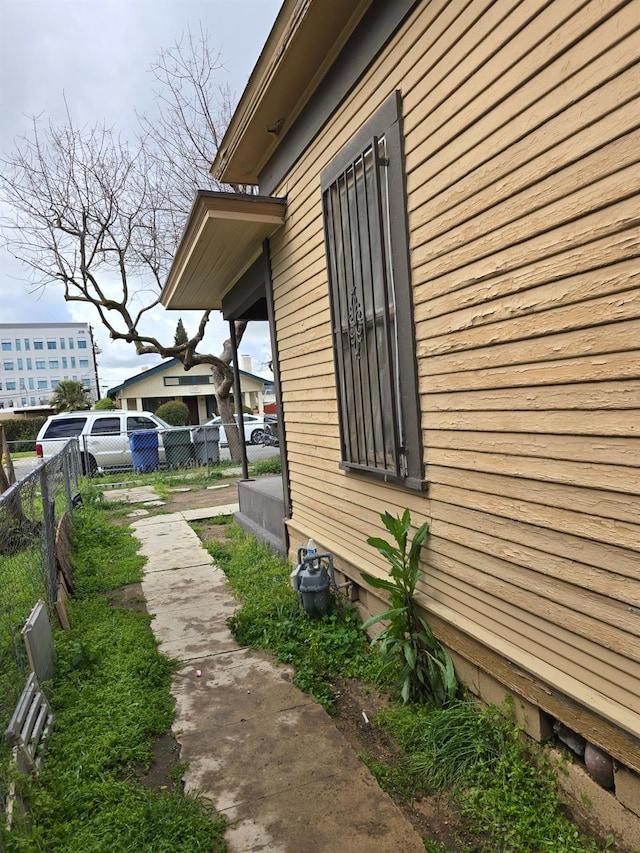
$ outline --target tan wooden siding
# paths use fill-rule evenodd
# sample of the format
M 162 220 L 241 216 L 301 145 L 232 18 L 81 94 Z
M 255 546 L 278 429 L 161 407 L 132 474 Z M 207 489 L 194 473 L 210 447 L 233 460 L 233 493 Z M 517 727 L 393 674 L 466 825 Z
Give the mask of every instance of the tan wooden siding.
M 544 0 L 472 0 L 424 2 L 277 189 L 288 196 L 287 223 L 271 243 L 276 319 L 291 479 L 293 548 L 310 534 L 346 564 L 383 575 L 387 568 L 365 539 L 382 531 L 378 513 L 410 508 L 416 522 L 427 519 L 431 526 L 421 597 L 435 614 L 615 724 L 640 737 L 640 617 L 629 607 L 640 607 L 640 74 L 638 63 L 640 2 L 549 3 Z M 319 174 L 395 87 L 402 90 L 409 218 L 420 398 L 428 493 L 422 494 L 344 473 L 339 468 L 339 439 Z

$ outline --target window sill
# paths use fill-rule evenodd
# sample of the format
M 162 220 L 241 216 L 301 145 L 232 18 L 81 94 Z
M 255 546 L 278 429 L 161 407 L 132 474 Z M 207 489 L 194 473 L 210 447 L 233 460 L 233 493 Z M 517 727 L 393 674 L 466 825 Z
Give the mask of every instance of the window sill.
M 428 489 L 428 481 L 418 477 L 399 477 L 391 473 L 356 465 L 343 462 L 339 465 L 339 469 L 351 474 L 361 475 L 366 478 L 371 478 L 376 480 L 405 488 L 414 491 L 426 492 Z

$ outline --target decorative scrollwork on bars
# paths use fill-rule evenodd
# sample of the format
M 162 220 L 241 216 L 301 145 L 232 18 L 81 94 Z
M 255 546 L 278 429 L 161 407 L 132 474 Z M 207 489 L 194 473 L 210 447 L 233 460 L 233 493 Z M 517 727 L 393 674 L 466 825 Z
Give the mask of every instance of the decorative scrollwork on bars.
M 348 315 L 348 323 L 350 343 L 356 358 L 360 359 L 364 324 L 363 311 L 362 306 L 358 298 L 355 285 L 352 289 Z

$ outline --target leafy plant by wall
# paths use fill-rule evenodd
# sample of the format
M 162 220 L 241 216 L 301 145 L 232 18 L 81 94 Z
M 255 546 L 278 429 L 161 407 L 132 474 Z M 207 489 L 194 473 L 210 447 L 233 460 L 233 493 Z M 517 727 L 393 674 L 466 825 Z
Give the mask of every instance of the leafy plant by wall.
M 408 508 L 401 517 L 393 517 L 387 512 L 381 514 L 381 519 L 395 541 L 396 545 L 377 537 L 368 538 L 367 543 L 378 550 L 391 565 L 390 579 L 385 579 L 363 572 L 362 577 L 372 587 L 389 593 L 390 606 L 383 612 L 366 621 L 363 625 L 365 629 L 381 621 L 388 623 L 372 642 L 377 643 L 390 671 L 397 671 L 397 686 L 404 702 L 430 702 L 437 706 L 445 706 L 456 697 L 458 686 L 451 657 L 435 637 L 427 623 L 419 614 L 415 598 L 415 586 L 423 573 L 419 567 L 421 547 L 428 533 L 428 524 L 422 524 L 409 543 L 411 518 Z

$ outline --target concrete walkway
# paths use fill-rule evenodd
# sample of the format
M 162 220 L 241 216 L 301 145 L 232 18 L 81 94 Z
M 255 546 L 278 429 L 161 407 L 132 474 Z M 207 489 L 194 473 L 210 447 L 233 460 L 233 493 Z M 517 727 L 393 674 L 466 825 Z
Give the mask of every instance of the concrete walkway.
M 291 683 L 292 671 L 274 663 L 268 655 L 238 646 L 225 624 L 238 605 L 222 571 L 216 567 L 187 521 L 236 512 L 237 504 L 141 518 L 131 525 L 148 560 L 142 585 L 149 612 L 155 615 L 152 626 L 162 652 L 184 662 L 171 687 L 177 702 L 174 733 L 181 745 L 181 757 L 189 766 L 184 778 L 186 789 L 205 795 L 229 821 L 225 838 L 232 853 L 425 853 L 422 841 L 409 822 L 381 789 L 322 707 Z

